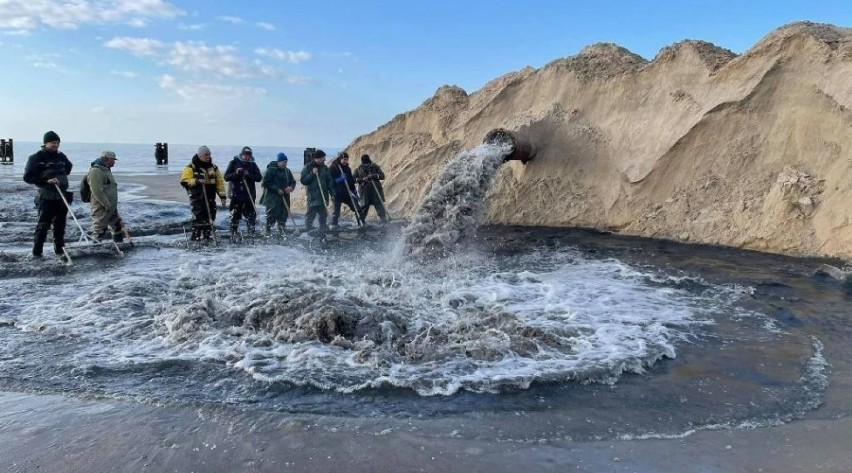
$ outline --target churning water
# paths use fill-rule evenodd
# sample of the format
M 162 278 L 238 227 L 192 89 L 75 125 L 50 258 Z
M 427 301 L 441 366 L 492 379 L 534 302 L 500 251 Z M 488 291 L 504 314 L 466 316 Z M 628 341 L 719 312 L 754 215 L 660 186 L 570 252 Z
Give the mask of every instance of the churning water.
M 145 402 L 226 405 L 293 412 L 375 417 L 404 415 L 447 416 L 510 411 L 526 413 L 523 425 L 505 424 L 499 436 L 516 438 L 674 435 L 707 425 L 763 425 L 799 417 L 824 401 L 830 372 L 826 352 L 837 354 L 836 337 L 848 337 L 849 329 L 826 334 L 820 328 L 845 312 L 843 289 L 811 278 L 796 260 L 550 229 L 480 228 L 474 236 L 467 232 L 481 212 L 482 198 L 504 152 L 481 149 L 463 153 L 447 167 L 403 236 L 345 242 L 321 248 L 304 244 L 306 236 L 281 243 L 187 250 L 181 246 L 187 205 L 135 200 L 120 203 L 124 218 L 137 232 L 137 247 L 120 260 L 107 252 L 79 259 L 72 267 L 26 259 L 35 218 L 30 187 L 7 178 L 0 183 L 0 274 L 3 278 L 0 301 L 0 388 L 128 398 Z M 416 257 L 432 240 L 457 249 L 441 259 Z M 74 210 L 86 226 L 88 210 L 75 202 Z M 849 407 L 837 401 L 836 413 Z

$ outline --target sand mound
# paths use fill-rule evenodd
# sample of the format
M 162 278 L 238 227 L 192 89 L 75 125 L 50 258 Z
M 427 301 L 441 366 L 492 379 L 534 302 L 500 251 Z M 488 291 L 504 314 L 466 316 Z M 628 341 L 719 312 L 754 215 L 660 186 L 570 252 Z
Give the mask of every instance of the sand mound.
M 662 49 L 650 62 L 614 44 L 592 44 L 576 55 L 551 62 L 540 69 L 526 68 L 497 78 L 472 95 L 457 87 L 444 86 L 417 108 L 398 116 L 372 133 L 357 138 L 347 149 L 353 156 L 368 153 L 386 170 L 389 207 L 394 215 L 412 215 L 444 164 L 461 150 L 475 147 L 489 130 L 500 127 L 524 131 L 532 137 L 540 153 L 527 166 L 515 162 L 502 166 L 487 197 L 487 223 L 593 227 L 637 235 L 734 246 L 799 255 L 833 255 L 852 258 L 852 132 L 852 91 L 847 84 L 852 72 L 852 30 L 829 25 L 799 22 L 776 29 L 740 56 L 704 41 L 687 40 Z

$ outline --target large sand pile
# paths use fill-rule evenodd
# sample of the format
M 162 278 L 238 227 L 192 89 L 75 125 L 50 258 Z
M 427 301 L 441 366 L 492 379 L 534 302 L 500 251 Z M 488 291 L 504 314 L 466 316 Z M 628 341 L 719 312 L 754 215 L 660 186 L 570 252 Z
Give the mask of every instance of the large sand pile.
M 354 157 L 368 152 L 386 171 L 389 208 L 395 216 L 413 214 L 442 166 L 460 150 L 475 147 L 490 129 L 502 127 L 529 134 L 539 151 L 535 160 L 525 165 L 515 161 L 503 166 L 488 197 L 487 223 L 592 227 L 636 235 L 724 245 L 800 255 L 833 255 L 852 259 L 852 114 L 848 109 L 852 104 L 852 29 L 812 23 L 796 23 L 775 30 L 741 56 L 702 41 L 684 41 L 665 48 L 650 62 L 614 44 L 596 44 L 574 56 L 554 61 L 539 69 L 527 68 L 493 80 L 472 95 L 454 86 L 444 86 L 416 109 L 397 116 L 374 132 L 357 138 L 347 149 Z

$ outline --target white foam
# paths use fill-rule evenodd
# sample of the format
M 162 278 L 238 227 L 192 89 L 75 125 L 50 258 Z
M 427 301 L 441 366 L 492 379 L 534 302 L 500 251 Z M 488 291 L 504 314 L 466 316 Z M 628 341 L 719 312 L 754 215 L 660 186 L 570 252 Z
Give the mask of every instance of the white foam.
M 344 392 L 385 385 L 411 388 L 423 395 L 447 395 L 459 390 L 486 391 L 528 387 L 532 382 L 556 380 L 613 381 L 623 372 L 640 373 L 662 357 L 675 357 L 677 344 L 698 324 L 708 323 L 714 313 L 726 310 L 740 292 L 710 285 L 698 295 L 665 283 L 659 274 L 641 270 L 615 260 L 589 260 L 569 250 L 497 260 L 461 255 L 429 265 L 401 263 L 374 252 L 350 256 L 310 254 L 290 247 L 237 248 L 225 253 L 195 253 L 172 250 L 138 250 L 123 264 L 27 292 L 16 301 L 21 315 L 12 319 L 19 329 L 45 331 L 80 340 L 74 364 L 110 366 L 174 359 L 218 362 L 266 381 L 281 381 Z

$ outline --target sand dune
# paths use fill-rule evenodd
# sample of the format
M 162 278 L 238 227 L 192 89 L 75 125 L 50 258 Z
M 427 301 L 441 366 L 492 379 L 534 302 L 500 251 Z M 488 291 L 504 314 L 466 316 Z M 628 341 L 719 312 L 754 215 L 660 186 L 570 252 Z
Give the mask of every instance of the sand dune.
M 471 95 L 455 86 L 444 86 L 417 108 L 399 115 L 370 134 L 359 137 L 347 148 L 351 155 L 371 154 L 388 174 L 388 203 L 394 215 L 412 214 L 443 165 L 460 150 L 478 145 L 489 130 L 500 127 L 521 131 L 531 137 L 539 151 L 535 160 L 525 165 L 515 161 L 503 166 L 488 197 L 486 223 L 592 227 L 636 235 L 724 245 L 790 254 L 852 257 L 852 211 L 850 205 L 852 174 L 852 92 L 847 81 L 852 75 L 852 29 L 802 22 L 776 29 L 740 56 L 703 41 L 684 41 L 665 48 L 650 62 L 612 43 L 591 45 L 574 56 L 553 61 L 539 69 L 527 68 L 501 76 Z

